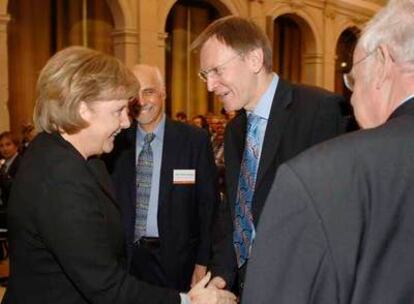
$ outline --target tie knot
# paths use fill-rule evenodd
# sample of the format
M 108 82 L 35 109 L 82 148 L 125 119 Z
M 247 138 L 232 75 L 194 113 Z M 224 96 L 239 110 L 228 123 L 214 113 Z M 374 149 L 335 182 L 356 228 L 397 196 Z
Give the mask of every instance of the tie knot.
M 144 144 L 146 144 L 146 145 L 151 143 L 155 137 L 155 134 L 153 133 L 147 133 L 144 138 Z
M 257 127 L 261 119 L 261 117 L 255 114 L 251 113 L 250 113 L 247 118 L 247 128 L 248 132 L 251 131 Z

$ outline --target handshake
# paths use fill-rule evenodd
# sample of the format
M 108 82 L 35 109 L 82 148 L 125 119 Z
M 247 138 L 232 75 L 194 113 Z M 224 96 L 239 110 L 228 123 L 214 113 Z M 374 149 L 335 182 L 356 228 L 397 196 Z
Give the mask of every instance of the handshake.
M 224 289 L 226 284 L 224 280 L 219 277 L 215 277 L 210 281 L 211 277 L 211 273 L 209 272 L 197 283 L 196 283 L 188 293 L 182 296 L 182 300 L 181 304 L 230 304 L 237 303 L 237 299 L 234 294 Z

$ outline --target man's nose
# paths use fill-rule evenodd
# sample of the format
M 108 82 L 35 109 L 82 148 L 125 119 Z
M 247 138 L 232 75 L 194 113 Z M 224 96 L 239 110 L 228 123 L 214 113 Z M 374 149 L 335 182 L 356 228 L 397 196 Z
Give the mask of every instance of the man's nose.
M 207 90 L 210 92 L 214 91 L 214 90 L 217 85 L 217 79 L 214 77 L 207 75 L 207 80 L 206 82 L 207 86 Z
M 139 96 L 138 99 L 138 103 L 140 106 L 144 106 L 146 104 L 146 100 L 143 96 Z

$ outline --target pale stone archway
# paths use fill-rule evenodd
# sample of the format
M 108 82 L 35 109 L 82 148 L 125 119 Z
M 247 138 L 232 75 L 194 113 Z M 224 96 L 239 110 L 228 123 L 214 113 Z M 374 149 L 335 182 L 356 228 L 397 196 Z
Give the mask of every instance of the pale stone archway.
M 224 9 L 234 15 L 251 18 L 267 31 L 272 39 L 271 25 L 276 17 L 286 14 L 296 15 L 309 35 L 304 35 L 311 37 L 304 42 L 307 49 L 303 57 L 305 70 L 304 74 L 305 82 L 315 84 L 330 89 L 334 89 L 335 65 L 335 47 L 338 39 L 344 29 L 354 25 L 359 26 L 377 11 L 382 6 L 373 1 L 355 1 L 351 3 L 337 2 L 323 3 L 317 0 L 304 1 L 300 0 L 279 1 L 261 0 L 206 0 L 220 11 Z M 113 16 L 115 28 L 112 34 L 114 46 L 114 54 L 129 66 L 142 62 L 159 65 L 164 74 L 165 64 L 166 33 L 165 29 L 168 13 L 177 0 L 106 0 Z M 0 0 L 0 132 L 10 128 L 8 102 L 9 98 L 8 69 L 8 51 L 7 30 L 10 18 L 8 11 L 10 0 Z
M 357 42 L 360 31 L 360 28 L 349 24 L 349 26 L 343 30 L 336 41 L 335 46 L 336 61 L 335 64 L 335 92 L 336 92 L 342 95 L 348 100 L 349 100 L 352 92 L 347 89 L 343 81 L 343 73 L 349 73 L 352 67 L 353 59 L 353 52 Z
M 159 68 L 160 66 L 164 75 L 165 73 L 165 39 L 167 38 L 167 34 L 165 31 L 168 16 L 170 12 L 177 0 L 164 0 L 160 2 L 160 6 L 157 14 L 158 18 L 157 26 L 155 30 L 158 40 L 158 46 L 162 48 L 161 52 L 162 56 L 158 57 L 157 61 Z M 233 15 L 244 16 L 248 16 L 248 8 L 246 0 L 205 0 L 213 6 L 223 15 L 225 15 L 229 13 Z
M 308 11 L 308 8 L 304 6 L 297 7 L 290 5 L 283 4 L 272 9 L 267 14 L 267 33 L 272 42 L 273 40 L 273 25 L 276 19 L 281 16 L 289 16 L 299 27 L 302 33 L 303 52 L 302 55 L 302 69 L 301 82 L 313 85 L 323 86 L 323 51 L 322 36 L 323 32 L 322 21 L 317 22 L 315 16 L 317 12 Z
M 106 0 L 114 17 L 115 26 L 115 30 L 113 34 L 114 46 L 114 51 L 115 55 L 127 64 L 133 64 L 137 62 L 137 39 L 136 22 L 134 18 L 136 15 L 134 7 L 132 7 L 136 1 L 119 0 Z M 9 85 L 8 81 L 9 77 L 8 68 L 8 50 L 7 27 L 10 17 L 8 13 L 8 8 L 9 0 L 0 0 L 0 87 L 0 131 L 8 130 L 10 127 L 10 116 L 8 104 L 9 98 Z
M 190 118 L 199 114 L 214 113 L 219 113 L 222 107 L 221 103 L 215 99 L 213 95 L 208 93 L 204 83 L 196 76 L 199 69 L 199 61 L 198 52 L 190 52 L 190 46 L 192 42 L 210 22 L 220 17 L 233 14 L 221 1 L 214 0 L 201 3 L 194 3 L 183 1 L 171 1 L 172 5 L 166 16 L 166 20 L 164 30 L 167 38 L 164 53 L 167 94 L 166 107 L 167 113 L 173 116 L 178 112 L 184 111 Z
M 137 63 L 139 55 L 137 23 L 137 5 L 136 1 L 118 0 L 106 0 L 113 16 L 114 24 L 114 30 L 112 34 L 114 49 L 114 55 L 123 61 L 128 66 L 132 66 Z
M 335 46 L 336 46 L 342 33 L 348 29 L 353 28 L 357 29 L 360 31 L 361 31 L 363 27 L 363 23 L 357 23 L 353 21 L 348 19 L 349 20 L 344 20 L 340 23 L 338 24 L 333 38 L 334 40 L 333 42 Z

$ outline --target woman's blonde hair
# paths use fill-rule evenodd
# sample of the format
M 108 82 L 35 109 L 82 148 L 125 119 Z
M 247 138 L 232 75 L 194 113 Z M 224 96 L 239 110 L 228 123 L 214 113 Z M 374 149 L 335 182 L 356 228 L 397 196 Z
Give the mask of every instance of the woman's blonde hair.
M 34 112 L 34 120 L 37 130 L 49 132 L 62 132 L 73 134 L 88 126 L 87 122 L 82 119 L 79 113 L 79 106 L 81 102 L 87 102 L 136 98 L 139 91 L 139 85 L 137 79 L 124 65 L 121 61 L 113 57 L 85 47 L 75 46 L 61 50 L 50 59 L 42 70 L 37 83 L 37 99 Z

